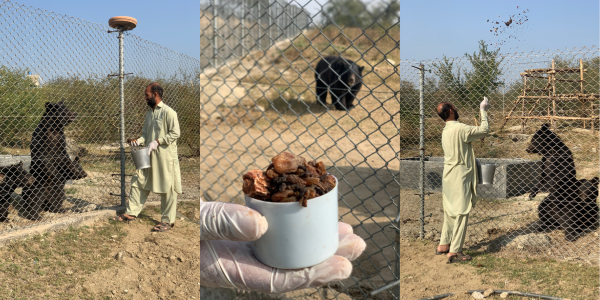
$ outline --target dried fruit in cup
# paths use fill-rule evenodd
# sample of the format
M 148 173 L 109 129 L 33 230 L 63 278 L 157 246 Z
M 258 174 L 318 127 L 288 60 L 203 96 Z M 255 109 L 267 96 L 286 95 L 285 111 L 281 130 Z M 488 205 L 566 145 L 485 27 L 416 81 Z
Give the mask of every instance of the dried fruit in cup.
M 248 196 L 260 200 L 274 202 L 298 202 L 306 208 L 308 200 L 321 196 L 332 190 L 335 186 L 335 178 L 327 172 L 323 162 L 307 161 L 302 157 L 288 152 L 283 152 L 272 158 L 270 166 L 265 171 L 259 170 L 253 170 L 247 173 L 243 177 L 243 192 Z

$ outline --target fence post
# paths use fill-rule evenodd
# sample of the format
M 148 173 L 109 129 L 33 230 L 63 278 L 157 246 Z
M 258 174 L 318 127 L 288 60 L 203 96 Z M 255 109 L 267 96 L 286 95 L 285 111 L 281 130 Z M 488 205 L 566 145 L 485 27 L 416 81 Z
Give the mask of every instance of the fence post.
M 119 43 L 119 74 L 120 96 L 120 155 L 121 165 L 120 163 L 121 171 L 121 205 L 125 207 L 125 196 L 126 198 L 125 189 L 125 132 L 124 109 L 124 45 L 123 28 L 120 28 L 118 37 Z
M 216 69 L 217 67 L 218 47 L 217 43 L 218 43 L 217 31 L 218 23 L 217 14 L 218 16 L 218 10 L 216 6 L 217 4 L 216 5 L 217 0 L 213 0 L 213 51 L 213 65 Z
M 424 76 L 425 70 L 423 64 L 419 64 L 420 76 L 420 110 L 419 114 L 420 118 L 420 142 L 419 146 L 420 152 L 420 201 L 420 238 L 424 240 L 424 199 L 425 195 L 424 186 L 424 176 L 425 172 L 424 157 L 424 141 L 425 135 L 424 130 L 425 126 L 424 119 Z

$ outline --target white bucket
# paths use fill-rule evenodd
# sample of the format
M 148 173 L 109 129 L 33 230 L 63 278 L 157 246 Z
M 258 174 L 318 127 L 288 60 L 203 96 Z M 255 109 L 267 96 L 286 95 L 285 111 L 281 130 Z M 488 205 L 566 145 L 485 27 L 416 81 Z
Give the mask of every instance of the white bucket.
M 146 148 L 137 149 L 133 148 L 131 151 L 131 155 L 135 166 L 137 170 L 148 168 L 150 168 L 150 157 L 148 154 L 148 149 Z
M 328 193 L 322 196 L 307 200 L 307 207 L 303 207 L 299 202 L 291 202 L 283 203 L 262 201 L 245 196 L 247 206 L 261 213 L 266 219 L 268 223 L 268 229 L 262 237 L 251 243 L 252 252 L 257 259 L 266 265 L 282 269 L 299 269 L 314 266 L 333 256 L 337 250 L 339 241 L 338 228 L 338 183 L 336 178 L 336 186 Z

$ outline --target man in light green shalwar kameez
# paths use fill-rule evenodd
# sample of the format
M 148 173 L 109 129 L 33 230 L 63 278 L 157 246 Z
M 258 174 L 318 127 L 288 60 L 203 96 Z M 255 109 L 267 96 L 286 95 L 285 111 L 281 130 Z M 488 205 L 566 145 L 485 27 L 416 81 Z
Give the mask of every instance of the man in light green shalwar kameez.
M 180 131 L 177 113 L 162 101 L 163 88 L 157 83 L 152 83 L 146 87 L 145 99 L 150 108 L 146 114 L 141 137 L 127 140 L 133 146 L 137 146 L 147 144 L 151 167 L 139 170 L 132 176 L 130 197 L 125 213 L 114 218 L 118 221 L 129 221 L 135 219 L 141 211 L 150 192 L 161 195 L 161 222 L 154 227 L 153 231 L 165 231 L 171 229 L 174 225 L 176 216 L 177 194 L 182 192 L 181 179 L 177 149 L 177 140 L 180 135 Z
M 444 218 L 440 242 L 436 250 L 436 254 L 443 254 L 447 253 L 450 263 L 458 261 L 470 261 L 471 257 L 462 253 L 466 232 L 469 212 L 475 206 L 477 195 L 476 191 L 477 181 L 477 169 L 472 142 L 486 136 L 489 131 L 487 112 L 489 105 L 487 97 L 480 103 L 481 119 L 481 126 L 471 126 L 458 122 L 459 115 L 455 106 L 447 102 L 438 104 L 437 113 L 446 123 L 442 133 L 442 146 L 444 153 L 444 167 L 442 181 L 442 186 Z

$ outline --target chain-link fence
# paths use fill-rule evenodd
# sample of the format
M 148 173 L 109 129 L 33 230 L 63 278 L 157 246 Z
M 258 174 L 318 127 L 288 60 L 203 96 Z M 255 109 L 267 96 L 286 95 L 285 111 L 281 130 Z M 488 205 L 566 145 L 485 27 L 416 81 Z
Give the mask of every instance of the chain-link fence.
M 487 96 L 491 105 L 489 113 L 489 136 L 472 142 L 476 158 L 483 164 L 494 164 L 496 167 L 492 184 L 477 186 L 478 199 L 475 208 L 471 211 L 465 244 L 469 249 L 560 259 L 578 259 L 592 263 L 597 262 L 599 250 L 598 224 L 599 120 L 599 51 L 597 47 L 566 50 L 516 54 L 501 54 L 480 43 L 479 53 L 459 58 L 446 58 L 422 62 L 404 61 L 400 63 L 401 124 L 400 129 L 401 237 L 422 237 L 439 242 L 444 217 L 442 205 L 442 178 L 444 166 L 444 156 L 441 139 L 445 124 L 437 114 L 436 108 L 440 102 L 450 102 L 457 107 L 460 122 L 470 125 L 480 125 L 479 103 Z M 424 132 L 420 130 L 420 88 L 423 88 Z M 424 162 L 421 166 L 420 135 L 424 138 Z M 420 72 L 417 68 L 422 64 L 425 70 L 423 83 L 420 85 Z M 424 191 L 422 200 L 420 189 L 422 183 Z M 421 181 L 421 167 L 424 171 Z
M 291 16 L 293 20 L 281 19 L 277 2 L 202 0 L 201 21 L 201 60 L 203 68 L 200 78 L 201 90 L 201 190 L 206 201 L 222 201 L 243 204 L 242 175 L 253 169 L 266 169 L 275 155 L 287 151 L 311 160 L 322 161 L 339 182 L 339 219 L 353 226 L 355 233 L 365 239 L 368 248 L 354 263 L 352 278 L 314 290 L 306 290 L 298 297 L 307 297 L 314 292 L 327 299 L 369 298 L 374 299 L 399 299 L 399 242 L 396 218 L 399 214 L 399 126 L 400 122 L 398 90 L 399 32 L 397 11 L 384 20 L 375 16 L 365 22 L 369 13 L 384 8 L 393 10 L 396 1 L 371 3 L 367 6 L 352 6 L 353 11 L 332 11 L 347 8 L 341 1 L 328 2 L 323 5 L 313 1 L 289 3 L 284 13 Z M 249 11 L 259 4 L 264 14 L 249 13 L 243 18 L 227 14 L 215 14 L 214 11 Z M 353 23 L 341 25 L 339 15 L 363 22 L 361 27 Z M 240 24 L 242 20 L 260 31 L 255 33 Z M 274 43 L 262 43 L 262 35 L 268 35 Z M 333 106 L 334 98 L 341 100 Z M 304 9 L 290 10 L 294 6 Z
M 121 162 L 121 116 L 119 88 L 119 58 L 117 32 L 109 33 L 110 27 L 2 0 L 0 4 L 0 33 L 2 48 L 0 55 L 0 97 L 3 109 L 0 115 L 0 171 L 1 177 L 0 233 L 71 217 L 77 214 L 105 208 L 121 204 L 121 175 L 130 176 L 135 170 L 128 151 Z M 124 102 L 125 137 L 139 138 L 147 107 L 144 98 L 145 87 L 156 80 L 164 87 L 164 102 L 178 112 L 181 134 L 178 143 L 183 182 L 187 183 L 180 199 L 199 199 L 197 157 L 199 153 L 199 61 L 125 32 L 125 59 Z M 129 176 L 124 190 L 129 193 Z M 121 163 L 125 164 L 125 174 L 121 174 Z

